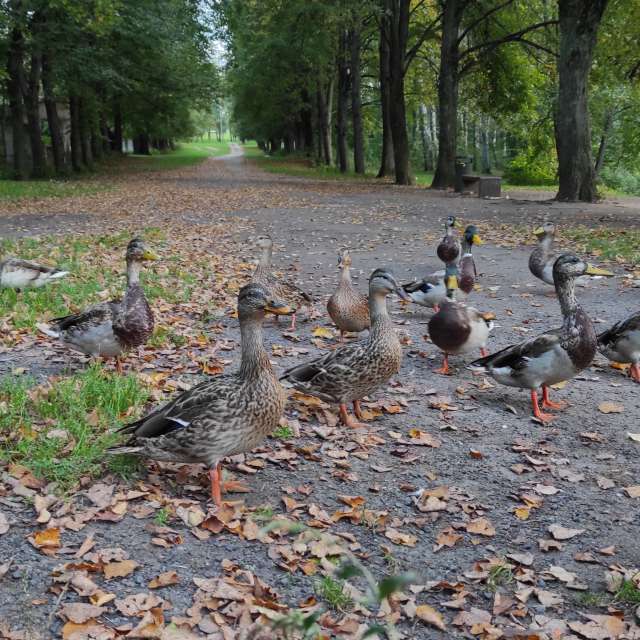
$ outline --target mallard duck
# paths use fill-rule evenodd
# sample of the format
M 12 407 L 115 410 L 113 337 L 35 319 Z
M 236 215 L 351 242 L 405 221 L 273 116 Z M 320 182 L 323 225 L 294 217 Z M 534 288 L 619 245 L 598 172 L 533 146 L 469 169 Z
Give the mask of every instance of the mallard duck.
M 445 235 L 437 247 L 437 255 L 440 260 L 446 264 L 458 261 L 461 251 L 461 245 L 459 240 L 455 234 L 455 227 L 457 226 L 457 222 L 455 216 L 448 216 L 445 222 Z
M 340 339 L 342 342 L 345 332 L 359 333 L 370 327 L 369 307 L 367 297 L 355 289 L 351 280 L 350 269 L 352 261 L 348 251 L 344 250 L 340 253 L 338 265 L 341 270 L 341 277 L 337 289 L 329 299 L 327 303 L 327 312 L 340 331 Z
M 538 389 L 542 388 L 542 408 L 562 409 L 566 404 L 552 402 L 549 397 L 549 386 L 572 378 L 591 364 L 597 348 L 597 338 L 593 324 L 586 313 L 578 304 L 575 297 L 575 279 L 583 274 L 600 275 L 614 275 L 609 272 L 586 263 L 573 254 L 564 254 L 557 259 L 553 267 L 553 276 L 563 318 L 562 327 L 508 347 L 494 354 L 477 360 L 469 365 L 472 369 L 486 372 L 501 384 L 530 390 L 534 416 L 544 422 L 552 421 L 553 416 L 542 412 L 538 403 Z
M 548 284 L 553 285 L 553 267 L 557 257 L 552 250 L 555 234 L 555 225 L 550 222 L 546 222 L 542 226 L 535 229 L 533 233 L 538 239 L 538 244 L 529 257 L 529 271 L 536 277 Z
M 635 382 L 640 383 L 640 312 L 632 315 L 626 319 L 615 324 L 609 329 L 598 335 L 598 347 L 601 353 L 614 362 L 631 363 L 630 376 Z
M 55 282 L 68 275 L 69 272 L 50 267 L 44 266 L 34 262 L 13 258 L 7 258 L 0 262 L 0 288 L 8 288 L 20 291 L 29 288 L 39 288 L 51 282 Z
M 371 326 L 368 340 L 340 346 L 331 352 L 314 360 L 294 367 L 285 372 L 281 378 L 303 393 L 312 395 L 328 402 L 338 404 L 342 423 L 350 427 L 358 427 L 363 425 L 348 414 L 347 403 L 353 402 L 356 418 L 362 420 L 360 400 L 373 392 L 399 371 L 402 357 L 402 349 L 387 310 L 386 296 L 395 292 L 401 297 L 405 295 L 391 272 L 384 269 L 376 269 L 371 276 L 369 284 L 369 309 Z
M 449 354 L 461 354 L 476 349 L 480 349 L 482 355 L 486 355 L 486 343 L 490 332 L 493 327 L 493 314 L 484 314 L 454 299 L 455 292 L 458 288 L 458 270 L 456 264 L 449 264 L 446 271 L 445 280 L 448 296 L 437 313 L 432 316 L 429 322 L 428 329 L 431 341 L 444 352 L 443 366 L 435 371 L 446 375 L 449 371 L 448 358 Z
M 38 326 L 42 331 L 50 336 L 60 340 L 71 348 L 93 357 L 115 357 L 118 372 L 122 372 L 121 354 L 130 349 L 144 344 L 152 334 L 154 326 L 154 318 L 139 280 L 140 272 L 144 262 L 157 259 L 156 255 L 148 249 L 140 238 L 135 238 L 128 243 L 126 254 L 127 276 L 127 288 L 123 299 L 106 302 L 95 305 L 79 313 L 53 319 L 48 326 Z
M 459 286 L 460 291 L 467 295 L 471 293 L 475 284 L 477 277 L 477 271 L 473 257 L 472 252 L 473 245 L 481 245 L 482 241 L 479 235 L 476 225 L 468 225 L 465 230 L 463 235 L 462 250 L 462 256 L 459 263 L 459 271 L 460 273 Z
M 400 285 L 410 301 L 421 306 L 432 308 L 437 312 L 440 306 L 447 296 L 447 289 L 444 280 L 445 270 L 440 270 L 420 280 Z
M 247 452 L 258 446 L 277 426 L 284 410 L 287 395 L 273 371 L 262 338 L 262 325 L 266 313 L 288 314 L 292 311 L 285 303 L 274 299 L 262 286 L 252 283 L 241 288 L 238 297 L 238 312 L 241 334 L 241 361 L 239 370 L 235 373 L 218 375 L 199 384 L 145 417 L 120 429 L 131 437 L 124 445 L 111 448 L 109 453 L 132 453 L 158 460 L 187 463 L 202 463 L 208 466 L 212 500 L 221 507 L 220 462 L 223 458 Z
M 296 325 L 296 313 L 299 308 L 303 306 L 309 307 L 313 301 L 311 296 L 296 285 L 288 281 L 276 278 L 272 272 L 271 264 L 273 247 L 273 242 L 271 238 L 266 235 L 256 237 L 256 244 L 262 251 L 261 256 L 250 281 L 261 285 L 275 297 L 288 303 L 293 309 L 290 330 L 294 330 Z

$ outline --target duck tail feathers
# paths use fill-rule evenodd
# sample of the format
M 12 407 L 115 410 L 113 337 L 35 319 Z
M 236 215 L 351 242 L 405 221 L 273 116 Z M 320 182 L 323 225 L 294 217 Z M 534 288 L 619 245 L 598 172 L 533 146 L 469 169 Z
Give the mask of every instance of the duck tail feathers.
M 71 272 L 67 271 L 56 271 L 51 274 L 50 273 L 49 279 L 52 280 L 58 280 L 67 276 Z
M 48 336 L 56 339 L 60 338 L 60 332 L 56 331 L 52 329 L 47 325 L 39 323 L 36 325 L 39 331 Z

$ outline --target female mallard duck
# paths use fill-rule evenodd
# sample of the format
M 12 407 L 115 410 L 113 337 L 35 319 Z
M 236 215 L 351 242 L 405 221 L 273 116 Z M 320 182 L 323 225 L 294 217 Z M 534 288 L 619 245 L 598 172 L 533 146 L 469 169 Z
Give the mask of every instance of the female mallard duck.
M 19 291 L 29 288 L 38 288 L 43 286 L 50 282 L 54 282 L 66 276 L 69 272 L 50 267 L 44 266 L 34 262 L 13 258 L 7 258 L 0 262 L 0 288 L 9 288 Z
M 598 336 L 598 347 L 601 353 L 612 361 L 624 363 L 631 363 L 630 376 L 635 382 L 640 383 L 640 312 L 632 315 L 626 319 L 615 324 L 609 329 Z
M 455 216 L 448 216 L 445 223 L 445 235 L 437 247 L 437 255 L 440 260 L 446 264 L 458 261 L 461 251 L 461 245 L 459 240 L 456 236 L 454 231 L 457 224 Z
M 468 225 L 464 232 L 463 236 L 462 249 L 463 253 L 459 263 L 460 278 L 459 283 L 459 289 L 466 295 L 470 294 L 475 284 L 477 277 L 477 272 L 472 253 L 473 245 L 481 245 L 482 241 L 478 233 L 476 225 Z
M 312 302 L 311 296 L 302 290 L 293 283 L 276 278 L 272 272 L 271 265 L 273 246 L 273 240 L 268 236 L 259 236 L 256 240 L 256 244 L 262 251 L 260 259 L 251 279 L 251 282 L 262 285 L 275 297 L 286 302 L 293 307 L 292 319 L 290 329 L 294 331 L 296 323 L 296 310 L 303 306 L 310 306 Z
M 238 313 L 241 335 L 241 361 L 239 370 L 235 373 L 218 375 L 199 384 L 147 416 L 120 429 L 131 437 L 124 445 L 111 448 L 109 453 L 132 453 L 163 461 L 206 464 L 209 470 L 212 497 L 217 506 L 221 506 L 220 470 L 219 463 L 223 458 L 250 451 L 256 447 L 277 427 L 286 403 L 286 394 L 273 371 L 262 338 L 262 325 L 266 313 L 288 314 L 292 311 L 282 302 L 273 299 L 262 286 L 253 283 L 242 287 L 238 297 Z
M 350 416 L 346 404 L 352 401 L 356 418 L 361 420 L 360 400 L 373 392 L 400 370 L 402 349 L 387 310 L 386 296 L 394 292 L 404 299 L 405 295 L 390 271 L 383 269 L 378 269 L 370 276 L 369 289 L 370 334 L 367 341 L 340 346 L 331 352 L 312 361 L 294 367 L 285 372 L 281 378 L 302 392 L 339 405 L 341 422 L 350 427 L 363 426 Z
M 551 402 L 549 398 L 548 386 L 572 378 L 591 364 L 597 348 L 597 339 L 594 327 L 588 316 L 578 304 L 575 297 L 575 279 L 583 274 L 602 275 L 614 275 L 584 262 L 573 254 L 564 254 L 557 259 L 553 267 L 553 276 L 563 318 L 563 327 L 508 347 L 494 354 L 472 362 L 470 368 L 488 373 L 499 383 L 530 390 L 534 416 L 544 422 L 552 420 L 554 416 L 542 412 L 538 403 L 537 389 L 542 388 L 542 408 L 563 409 L 565 404 Z
M 341 270 L 341 276 L 339 284 L 336 290 L 327 302 L 327 312 L 340 331 L 340 340 L 343 341 L 344 332 L 359 333 L 370 327 L 369 307 L 367 297 L 355 289 L 352 283 L 350 274 L 351 258 L 347 250 L 340 253 L 338 265 Z
M 115 357 L 118 372 L 122 373 L 122 365 L 119 358 L 122 353 L 134 347 L 143 345 L 151 336 L 154 326 L 154 318 L 139 280 L 140 272 L 144 261 L 156 260 L 157 256 L 147 248 L 141 239 L 135 237 L 128 245 L 126 254 L 127 276 L 127 288 L 124 298 L 94 305 L 79 313 L 51 320 L 52 327 L 40 327 L 43 332 L 52 337 L 59 339 L 72 348 L 93 357 Z
M 449 354 L 461 354 L 476 349 L 480 349 L 482 355 L 486 355 L 486 343 L 490 332 L 493 327 L 492 315 L 480 313 L 475 309 L 455 300 L 454 295 L 458 287 L 458 270 L 455 264 L 449 264 L 446 271 L 445 280 L 448 296 L 437 313 L 432 316 L 429 322 L 428 329 L 431 341 L 444 352 L 443 366 L 435 372 L 445 374 L 449 372 L 448 358 Z
M 548 284 L 554 285 L 553 274 L 553 269 L 556 257 L 552 250 L 555 233 L 555 226 L 552 222 L 547 222 L 541 226 L 535 229 L 533 233 L 538 237 L 538 244 L 529 257 L 529 271 L 536 277 Z

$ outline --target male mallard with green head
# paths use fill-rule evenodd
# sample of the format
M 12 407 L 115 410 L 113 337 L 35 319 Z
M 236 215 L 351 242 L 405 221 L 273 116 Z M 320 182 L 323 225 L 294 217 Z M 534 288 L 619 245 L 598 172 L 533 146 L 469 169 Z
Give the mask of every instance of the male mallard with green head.
M 552 402 L 549 398 L 549 386 L 572 378 L 591 364 L 597 349 L 597 338 L 593 324 L 584 310 L 578 305 L 575 295 L 575 279 L 583 275 L 614 275 L 586 263 L 573 254 L 563 254 L 554 262 L 553 276 L 563 318 L 563 327 L 508 347 L 494 354 L 477 360 L 469 365 L 471 369 L 487 373 L 501 384 L 530 390 L 534 416 L 544 422 L 552 421 L 554 415 L 542 413 L 538 401 L 538 389 L 542 388 L 542 408 L 562 409 L 566 404 Z
M 327 402 L 339 404 L 341 422 L 350 427 L 358 427 L 363 425 L 348 414 L 347 403 L 353 402 L 356 418 L 362 420 L 360 400 L 375 391 L 399 371 L 402 357 L 401 345 L 387 310 L 386 297 L 395 292 L 402 298 L 406 297 L 392 273 L 385 269 L 377 269 L 372 273 L 369 283 L 369 294 L 368 301 L 371 327 L 368 340 L 340 346 L 331 352 L 314 360 L 294 367 L 285 372 L 281 378 L 303 393 L 315 396 Z
M 327 312 L 340 331 L 340 339 L 342 342 L 345 332 L 359 333 L 370 327 L 370 321 L 367 297 L 355 289 L 351 281 L 350 269 L 352 261 L 349 253 L 346 249 L 340 252 L 338 266 L 341 270 L 341 277 L 337 288 L 327 302 Z
M 122 373 L 121 354 L 133 348 L 145 344 L 152 334 L 154 326 L 154 318 L 140 283 L 140 273 L 144 262 L 158 259 L 156 255 L 146 247 L 145 243 L 139 238 L 134 238 L 128 245 L 126 253 L 127 279 L 127 287 L 124 298 L 94 305 L 79 313 L 53 319 L 48 327 L 44 326 L 39 327 L 45 334 L 60 340 L 71 348 L 93 357 L 115 357 L 118 371 Z
M 441 306 L 438 312 L 431 317 L 428 327 L 430 340 L 443 351 L 444 357 L 442 368 L 436 369 L 436 373 L 449 374 L 448 358 L 450 354 L 454 355 L 465 353 L 475 349 L 480 349 L 482 355 L 486 354 L 486 344 L 490 332 L 493 327 L 493 314 L 484 314 L 454 299 L 455 293 L 458 288 L 458 267 L 454 263 L 447 265 L 444 281 L 447 289 L 447 298 Z
M 615 324 L 609 329 L 598 335 L 598 347 L 601 353 L 614 362 L 631 363 L 630 378 L 640 384 L 640 311 Z
M 477 227 L 474 225 L 468 225 L 464 231 L 462 245 L 462 256 L 458 265 L 460 274 L 459 283 L 459 287 L 462 292 L 467 295 L 472 292 L 478 275 L 473 256 L 472 251 L 474 245 L 481 245 L 482 243 Z
M 266 235 L 261 235 L 256 238 L 256 246 L 261 249 L 261 256 L 250 281 L 259 284 L 264 287 L 275 297 L 286 302 L 293 307 L 293 311 L 290 329 L 294 331 L 296 324 L 296 314 L 298 309 L 303 306 L 310 307 L 313 302 L 312 297 L 296 285 L 286 280 L 279 279 L 273 274 L 271 265 L 272 261 L 273 242 L 270 236 Z
M 212 498 L 217 506 L 221 506 L 220 462 L 223 458 L 248 452 L 259 446 L 277 426 L 285 408 L 287 395 L 273 371 L 262 339 L 262 325 L 266 313 L 279 315 L 290 314 L 291 310 L 285 303 L 275 299 L 260 285 L 252 283 L 241 288 L 238 297 L 238 313 L 241 335 L 241 361 L 239 370 L 231 374 L 222 374 L 206 380 L 140 420 L 120 429 L 131 437 L 124 445 L 111 448 L 109 453 L 131 453 L 157 460 L 187 463 L 203 463 L 208 467 Z

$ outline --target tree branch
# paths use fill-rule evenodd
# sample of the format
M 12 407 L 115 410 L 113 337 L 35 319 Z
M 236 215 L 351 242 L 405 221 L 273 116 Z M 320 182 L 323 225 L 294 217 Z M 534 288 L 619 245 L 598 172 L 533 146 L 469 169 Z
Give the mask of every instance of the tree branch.
M 491 15 L 511 4 L 515 1 L 513 0 L 506 0 L 506 1 L 493 7 L 478 18 L 469 25 L 462 33 L 458 38 L 458 43 L 462 42 L 462 41 L 469 33 L 471 31 Z
M 412 47 L 406 52 L 403 74 L 406 74 L 407 70 L 421 47 L 429 36 L 433 35 L 435 28 L 442 19 L 442 14 L 439 14 L 433 21 L 426 26 Z

